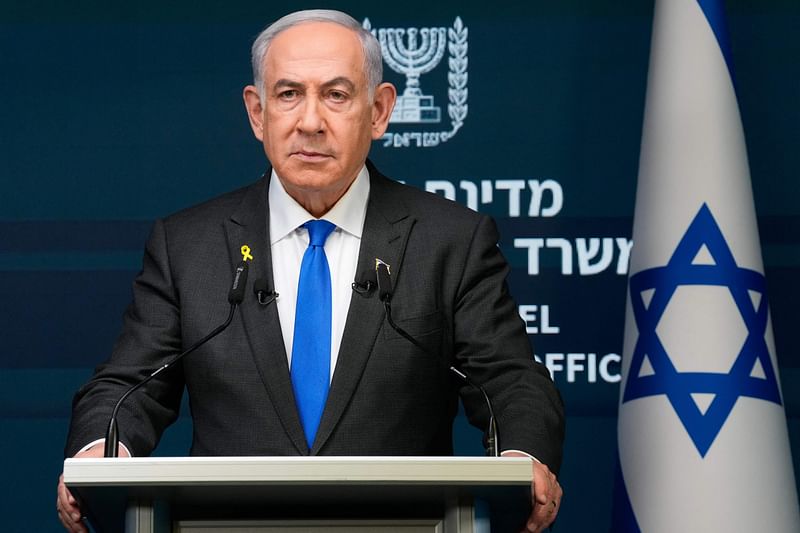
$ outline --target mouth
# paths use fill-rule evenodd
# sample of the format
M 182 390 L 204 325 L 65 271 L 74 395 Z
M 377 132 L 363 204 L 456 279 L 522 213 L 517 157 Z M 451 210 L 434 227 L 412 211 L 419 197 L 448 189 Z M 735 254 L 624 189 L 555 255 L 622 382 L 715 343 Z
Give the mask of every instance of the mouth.
M 290 153 L 291 157 L 298 159 L 302 161 L 312 163 L 324 161 L 332 157 L 332 156 L 326 153 L 309 150 L 298 150 Z

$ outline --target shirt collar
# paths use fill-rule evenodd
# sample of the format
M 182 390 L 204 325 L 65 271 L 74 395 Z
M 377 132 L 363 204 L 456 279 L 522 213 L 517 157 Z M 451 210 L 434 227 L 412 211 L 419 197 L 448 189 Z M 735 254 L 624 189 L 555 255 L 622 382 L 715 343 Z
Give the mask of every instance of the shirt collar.
M 369 173 L 364 165 L 346 192 L 339 200 L 322 218 L 360 239 L 362 234 L 370 188 Z M 269 223 L 271 245 L 283 239 L 307 221 L 316 219 L 309 213 L 286 192 L 274 169 L 273 168 L 268 191 Z

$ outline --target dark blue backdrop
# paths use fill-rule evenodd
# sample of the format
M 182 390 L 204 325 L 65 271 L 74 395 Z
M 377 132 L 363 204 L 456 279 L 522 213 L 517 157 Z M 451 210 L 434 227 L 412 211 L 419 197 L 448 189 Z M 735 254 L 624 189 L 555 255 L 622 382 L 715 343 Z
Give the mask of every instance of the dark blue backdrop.
M 241 88 L 250 81 L 248 46 L 263 25 L 298 6 L 293 2 L 204 4 L 199 2 L 65 3 L 52 1 L 0 6 L 0 207 L 0 408 L 3 479 L 0 512 L 4 531 L 59 531 L 53 504 L 72 393 L 108 353 L 116 335 L 152 219 L 257 179 L 266 162 L 250 132 L 241 102 Z M 378 7 L 375 3 L 321 2 L 370 20 L 373 28 L 439 26 L 455 29 L 457 16 L 468 30 L 467 73 L 468 110 L 456 135 L 437 146 L 419 147 L 403 133 L 449 131 L 454 121 L 448 114 L 448 58 L 420 80 L 443 114 L 440 125 L 393 125 L 390 130 L 412 146 L 395 148 L 376 141 L 371 157 L 385 173 L 418 186 L 445 192 L 496 217 L 503 233 L 501 247 L 512 264 L 511 289 L 529 323 L 537 355 L 548 363 L 565 398 L 569 419 L 562 482 L 566 492 L 559 525 L 561 531 L 607 530 L 610 522 L 612 474 L 615 458 L 618 359 L 621 352 L 626 277 L 618 271 L 622 246 L 630 238 L 652 14 L 650 1 L 575 0 L 479 5 L 409 1 Z M 800 262 L 800 153 L 797 148 L 800 119 L 800 5 L 793 1 L 738 2 L 728 3 L 739 100 L 746 134 L 794 462 L 800 462 L 800 338 L 797 334 Z M 184 455 L 191 425 L 185 416 L 165 437 L 158 454 Z M 459 420 L 459 453 L 480 454 L 478 434 Z M 549 186 L 542 198 L 543 211 L 531 215 L 531 183 Z M 602 262 L 603 239 L 612 239 L 608 266 L 592 274 L 585 266 Z M 543 239 L 536 269 L 527 251 L 534 240 Z M 558 243 L 570 246 L 571 270 L 565 267 Z M 387 68 L 387 76 L 403 90 L 404 77 Z M 590 254 L 593 239 L 601 248 Z

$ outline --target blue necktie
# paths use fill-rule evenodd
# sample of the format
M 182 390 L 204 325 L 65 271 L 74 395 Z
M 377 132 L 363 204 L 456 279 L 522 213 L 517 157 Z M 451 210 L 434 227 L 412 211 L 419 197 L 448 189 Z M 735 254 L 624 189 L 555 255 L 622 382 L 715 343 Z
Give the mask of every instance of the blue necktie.
M 291 367 L 290 371 L 294 394 L 301 421 L 309 448 L 312 447 L 328 394 L 329 386 L 331 338 L 331 283 L 329 267 L 323 246 L 331 232 L 335 229 L 335 225 L 325 220 L 314 220 L 302 225 L 309 231 L 309 243 L 302 260 L 298 284 Z

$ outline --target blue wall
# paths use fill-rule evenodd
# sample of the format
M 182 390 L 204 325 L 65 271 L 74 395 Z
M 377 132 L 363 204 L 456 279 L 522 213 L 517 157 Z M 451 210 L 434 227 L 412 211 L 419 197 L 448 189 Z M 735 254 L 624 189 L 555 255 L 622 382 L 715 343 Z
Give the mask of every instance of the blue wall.
M 252 137 L 241 102 L 241 88 L 250 81 L 249 45 L 264 24 L 297 7 L 294 2 L 227 2 L 225 7 L 203 3 L 148 1 L 128 4 L 39 2 L 0 7 L 0 415 L 4 480 L 0 508 L 3 531 L 59 531 L 53 503 L 72 393 L 108 353 L 118 331 L 152 219 L 257 179 L 265 165 L 262 149 Z M 653 3 L 629 0 L 573 0 L 486 6 L 411 1 L 379 7 L 374 3 L 322 3 L 370 20 L 373 27 L 454 26 L 457 15 L 468 29 L 468 112 L 455 136 L 437 146 L 417 147 L 403 133 L 449 131 L 447 60 L 422 77 L 422 87 L 443 113 L 440 125 L 393 125 L 389 130 L 412 146 L 373 145 L 372 158 L 385 173 L 418 186 L 450 192 L 497 218 L 502 234 L 501 246 L 513 267 L 510 283 L 517 303 L 528 306 L 529 324 L 551 332 L 531 336 L 537 355 L 550 361 L 567 406 L 568 430 L 562 480 L 565 492 L 559 531 L 606 531 L 610 523 L 612 474 L 615 465 L 618 386 L 611 377 L 620 371 L 613 356 L 621 353 L 626 277 L 617 271 L 618 247 L 608 268 L 596 274 L 564 272 L 557 250 L 543 250 L 538 273 L 532 275 L 526 250 L 513 245 L 516 238 L 630 239 Z M 800 465 L 800 340 L 796 304 L 800 299 L 800 150 L 800 3 L 771 0 L 755 3 L 739 0 L 728 5 L 739 99 L 747 140 L 794 463 Z M 530 180 L 556 183 L 564 202 L 553 216 L 530 216 Z M 158 455 L 182 455 L 187 449 L 191 423 L 186 416 L 164 437 Z M 480 454 L 479 435 L 459 420 L 458 452 Z M 386 76 L 402 90 L 405 78 L 387 68 Z M 568 375 L 566 353 L 585 368 Z M 522 179 L 519 216 L 511 196 Z M 589 354 L 608 371 L 592 375 Z M 542 207 L 554 207 L 548 191 Z

